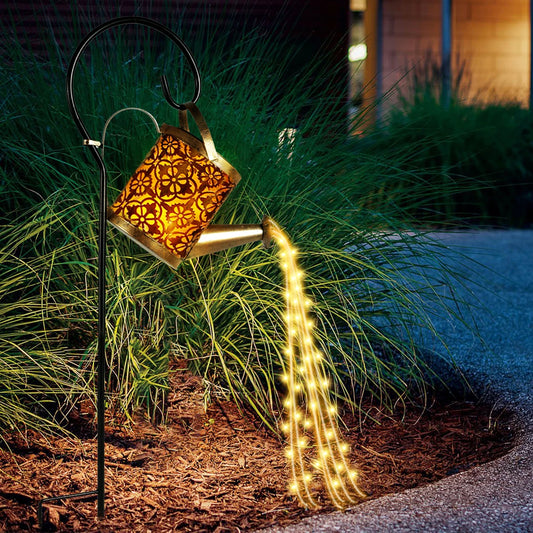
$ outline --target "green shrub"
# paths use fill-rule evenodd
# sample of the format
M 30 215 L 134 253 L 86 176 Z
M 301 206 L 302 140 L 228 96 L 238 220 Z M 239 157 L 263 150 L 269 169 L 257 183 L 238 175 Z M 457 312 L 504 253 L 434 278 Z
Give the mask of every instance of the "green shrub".
M 386 176 L 375 189 L 381 201 L 399 201 L 402 208 L 411 214 L 413 220 L 423 224 L 438 222 L 448 224 L 452 221 L 465 225 L 474 224 L 524 227 L 533 224 L 533 119 L 530 111 L 515 104 L 464 105 L 456 97 L 447 108 L 441 106 L 434 92 L 419 91 L 416 99 L 404 102 L 398 109 L 392 111 L 387 120 L 366 138 L 356 143 L 355 149 L 363 157 L 381 155 L 385 164 L 396 168 L 396 174 Z M 401 193 L 424 188 L 442 191 L 438 197 L 424 196 L 422 192 L 414 195 L 425 199 L 421 205 L 411 200 L 408 194 Z M 419 149 L 415 153 L 411 148 L 415 146 Z
M 284 227 L 299 248 L 320 333 L 319 344 L 330 355 L 329 364 L 337 396 L 357 408 L 362 395 L 372 394 L 383 407 L 391 408 L 424 391 L 430 371 L 420 357 L 411 330 L 433 327 L 424 307 L 433 300 L 444 309 L 454 301 L 437 298 L 436 287 L 453 276 L 440 262 L 439 249 L 420 234 L 397 231 L 408 223 L 410 215 L 403 202 L 374 194 L 376 183 L 389 180 L 400 168 L 370 151 L 361 156 L 348 141 L 336 103 L 316 91 L 323 72 L 320 63 L 297 78 L 286 77 L 283 43 L 250 34 L 231 45 L 201 36 L 192 41 L 204 78 L 204 92 L 199 104 L 212 130 L 218 149 L 244 177 L 216 217 L 217 223 L 258 223 L 266 213 Z M 40 353 L 35 386 L 47 401 L 66 410 L 94 390 L 98 177 L 67 112 L 63 88 L 68 52 L 52 46 L 56 53 L 45 63 L 28 57 L 16 42 L 0 76 L 6 92 L 0 144 L 2 177 L 1 280 L 16 276 L 17 283 L 4 283 L 7 327 L 0 327 L 0 359 L 31 370 L 34 360 L 27 354 Z M 174 273 L 123 237 L 110 229 L 107 268 L 108 397 L 114 407 L 128 413 L 143 404 L 153 416 L 161 407 L 168 385 L 169 360 L 185 358 L 193 370 L 204 377 L 207 391 L 227 395 L 251 407 L 271 428 L 280 409 L 278 376 L 282 370 L 284 342 L 282 281 L 275 252 L 252 245 L 185 262 Z M 76 96 L 92 136 L 97 136 L 106 118 L 119 108 L 135 105 L 154 113 L 160 123 L 177 124 L 177 112 L 167 107 L 158 90 L 156 73 L 169 55 L 144 54 L 142 62 L 130 61 L 133 52 L 120 40 L 116 47 L 93 46 L 90 65 L 79 70 Z M 143 115 L 123 114 L 111 124 L 106 143 L 106 161 L 110 172 L 109 195 L 113 199 L 155 139 L 153 128 Z M 24 421 L 40 402 L 29 389 L 14 385 L 4 367 L 0 367 L 0 391 L 14 402 L 21 399 L 18 418 Z M 443 193 L 439 185 L 414 186 L 427 175 L 410 171 L 414 185 L 404 184 L 400 195 L 420 204 Z M 421 278 L 411 266 L 423 260 L 435 264 L 435 279 Z M 294 143 L 279 146 L 279 134 L 286 126 L 299 126 Z M 413 144 L 402 157 L 415 157 L 421 147 Z M 14 301 L 27 301 L 27 312 L 17 313 Z M 178 94 L 189 94 L 190 82 L 184 82 Z M 59 354 L 66 354 L 60 365 L 54 366 Z M 54 420 L 54 409 L 49 408 L 47 420 Z M 14 211 L 22 217 L 12 222 Z

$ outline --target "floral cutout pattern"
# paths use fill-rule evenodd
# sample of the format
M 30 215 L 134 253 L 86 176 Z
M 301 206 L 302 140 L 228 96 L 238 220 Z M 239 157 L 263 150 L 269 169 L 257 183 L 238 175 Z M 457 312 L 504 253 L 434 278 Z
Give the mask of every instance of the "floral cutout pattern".
M 125 188 L 111 207 L 117 216 L 121 217 L 179 257 L 185 258 L 199 238 L 204 228 L 209 224 L 217 210 L 235 185 L 234 181 L 205 156 L 177 137 L 164 133 L 128 182 Z

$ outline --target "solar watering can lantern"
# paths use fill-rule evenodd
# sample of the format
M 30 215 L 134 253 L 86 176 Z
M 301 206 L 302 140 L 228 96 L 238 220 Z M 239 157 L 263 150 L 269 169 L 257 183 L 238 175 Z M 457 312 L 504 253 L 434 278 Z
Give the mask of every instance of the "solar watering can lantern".
M 260 224 L 222 225 L 211 224 L 212 219 L 240 178 L 238 171 L 218 153 L 204 117 L 196 105 L 201 93 L 201 80 L 196 62 L 187 46 L 175 33 L 153 20 L 140 17 L 121 17 L 109 21 L 96 28 L 80 43 L 73 56 L 67 71 L 67 98 L 70 112 L 86 146 L 99 167 L 100 179 L 98 253 L 98 315 L 96 368 L 97 460 L 97 488 L 93 491 L 46 498 L 39 502 L 38 512 L 39 524 L 43 525 L 43 503 L 67 499 L 97 498 L 97 514 L 101 519 L 105 513 L 105 358 L 106 338 L 105 271 L 107 222 L 171 268 L 177 268 L 182 261 L 249 243 L 260 241 L 268 248 L 272 239 L 279 245 L 281 267 L 285 274 L 286 323 L 287 337 L 283 380 L 287 390 L 284 403 L 286 416 L 281 428 L 288 438 L 286 452 L 290 473 L 289 489 L 305 507 L 317 507 L 317 501 L 313 491 L 321 481 L 332 503 L 339 508 L 344 508 L 364 495 L 356 485 L 357 474 L 350 466 L 347 456 L 350 447 L 342 440 L 337 424 L 336 406 L 330 401 L 329 381 L 323 366 L 323 355 L 315 346 L 313 333 L 314 323 L 307 316 L 311 301 L 306 297 L 302 282 L 303 273 L 298 269 L 296 252 L 286 235 L 272 219 L 266 216 Z M 94 140 L 86 129 L 75 104 L 73 86 L 76 67 L 82 54 L 93 39 L 109 29 L 129 24 L 146 26 L 170 39 L 185 56 L 195 82 L 194 94 L 190 102 L 178 103 L 172 98 L 166 76 L 161 76 L 161 86 L 164 98 L 171 107 L 178 110 L 179 126 L 162 125 L 159 129 L 160 136 L 116 199 L 109 206 L 107 199 L 107 173 L 102 153 L 105 133 L 109 120 L 125 109 L 115 112 L 105 125 L 102 141 Z M 189 130 L 189 114 L 197 125 L 201 137 L 194 137 Z

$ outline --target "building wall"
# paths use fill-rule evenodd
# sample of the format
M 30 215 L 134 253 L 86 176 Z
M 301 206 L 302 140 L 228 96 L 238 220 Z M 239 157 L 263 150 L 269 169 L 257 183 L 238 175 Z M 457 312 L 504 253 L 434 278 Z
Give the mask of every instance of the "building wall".
M 530 39 L 529 0 L 507 0 L 503 1 L 481 0 L 454 0 L 454 49 L 466 62 L 467 71 L 471 76 L 471 97 L 492 98 L 517 101 L 526 104 L 529 98 Z
M 56 45 L 68 58 L 79 42 L 91 30 L 117 16 L 144 16 L 164 24 L 175 31 L 191 46 L 201 41 L 192 37 L 211 32 L 215 41 L 219 36 L 223 43 L 228 38 L 237 40 L 252 33 L 272 42 L 293 44 L 289 57 L 279 56 L 280 64 L 289 63 L 288 71 L 296 78 L 300 72 L 309 70 L 311 65 L 315 65 L 319 54 L 323 55 L 324 68 L 316 74 L 318 87 L 323 88 L 324 97 L 337 96 L 331 83 L 333 74 L 337 77 L 340 86 L 347 83 L 348 75 L 348 65 L 345 59 L 348 42 L 350 0 L 208 0 L 122 0 L 118 2 L 103 2 L 99 0 L 56 0 L 52 2 L 40 0 L 3 0 L 0 5 L 0 61 L 9 56 L 10 42 L 16 38 L 20 39 L 27 53 L 46 59 L 50 45 Z M 138 33 L 131 27 L 120 30 L 134 42 L 139 40 Z M 280 77 L 280 92 L 285 81 Z
M 460 96 L 470 101 L 509 100 L 527 104 L 529 96 L 529 35 L 530 29 L 528 0 L 452 0 L 452 38 L 453 74 L 457 83 L 457 74 L 463 70 L 460 86 Z M 441 42 L 441 0 L 383 0 L 383 93 L 398 86 L 403 94 L 407 94 L 415 75 L 430 74 L 431 66 L 439 63 Z
M 426 55 L 438 56 L 440 52 L 440 0 L 383 0 L 382 38 L 382 89 L 385 94 L 394 87 L 400 87 L 404 95 L 407 91 L 414 73 L 413 68 L 420 68 Z
M 39 0 L 3 0 L 0 4 L 0 27 L 6 30 L 0 37 L 0 44 L 8 43 L 14 34 L 27 43 L 33 53 L 46 56 L 47 44 L 52 32 L 59 41 L 67 40 L 79 26 L 80 38 L 86 35 L 91 29 L 117 16 L 144 16 L 164 24 L 175 30 L 190 34 L 202 32 L 209 21 L 222 36 L 225 32 L 239 36 L 244 30 L 276 35 L 280 40 L 303 44 L 311 49 L 310 55 L 325 47 L 332 50 L 338 42 L 347 45 L 349 17 L 349 0 L 304 0 L 192 0 L 121 0 L 117 2 L 103 2 L 99 0 L 57 0 L 50 2 Z

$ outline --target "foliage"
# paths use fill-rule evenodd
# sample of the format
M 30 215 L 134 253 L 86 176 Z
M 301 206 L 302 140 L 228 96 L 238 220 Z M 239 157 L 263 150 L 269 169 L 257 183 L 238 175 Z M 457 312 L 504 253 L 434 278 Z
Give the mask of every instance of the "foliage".
M 468 86 L 463 62 L 457 72 L 449 106 L 441 105 L 439 91 L 441 81 L 439 65 L 430 56 L 411 75 L 412 86 L 410 91 L 401 97 L 399 105 L 391 110 L 385 121 L 371 134 L 355 143 L 355 147 L 361 158 L 381 156 L 385 165 L 395 169 L 393 176 L 389 173 L 375 185 L 374 190 L 380 201 L 388 200 L 399 204 L 418 223 L 448 223 L 496 225 L 523 227 L 533 224 L 533 114 L 518 104 L 493 102 L 482 104 L 480 100 L 466 105 L 462 99 Z M 422 204 L 410 201 L 410 193 L 422 188 L 442 191 L 438 196 L 424 195 L 421 190 L 415 196 L 423 199 Z
M 453 301 L 438 297 L 437 287 L 448 282 L 452 274 L 440 259 L 439 249 L 422 234 L 399 231 L 410 219 L 403 202 L 374 194 L 375 184 L 396 174 L 400 168 L 368 150 L 363 156 L 347 140 L 337 101 L 317 90 L 326 74 L 319 64 L 294 79 L 286 76 L 283 44 L 252 33 L 227 44 L 209 32 L 191 41 L 203 74 L 204 90 L 199 105 L 210 124 L 218 149 L 244 176 L 217 216 L 217 223 L 258 223 L 266 213 L 283 226 L 301 251 L 301 259 L 320 332 L 319 344 L 331 355 L 329 365 L 337 395 L 356 408 L 362 395 L 372 394 L 381 405 L 390 408 L 425 390 L 428 371 L 416 348 L 414 329 L 432 327 L 424 306 L 429 299 L 446 309 Z M 12 403 L 20 423 L 30 425 L 37 405 L 50 405 L 43 417 L 58 422 L 53 405 L 66 411 L 86 394 L 92 397 L 95 349 L 98 178 L 67 112 L 63 88 L 68 52 L 52 45 L 47 63 L 27 55 L 20 43 L 15 43 L 1 69 L 3 118 L 0 143 L 2 199 L 0 265 L 3 292 L 0 334 L 0 397 Z M 256 244 L 182 263 L 175 273 L 110 229 L 107 268 L 108 397 L 112 405 L 126 414 L 143 404 L 154 418 L 164 406 L 170 359 L 186 358 L 192 368 L 205 378 L 207 394 L 225 394 L 249 406 L 272 428 L 278 411 L 284 340 L 282 282 L 275 253 Z M 159 92 L 155 72 L 169 69 L 170 48 L 160 55 L 147 50 L 142 57 L 142 69 L 133 51 L 118 37 L 117 46 L 93 47 L 89 64 L 76 77 L 77 97 L 89 131 L 96 137 L 106 118 L 121 107 L 135 105 L 154 113 L 160 123 L 177 123 L 177 112 L 167 107 Z M 152 125 L 141 115 L 123 113 L 111 124 L 106 141 L 106 160 L 110 173 L 109 194 L 113 199 L 155 139 Z M 421 188 L 404 184 L 401 194 L 416 204 L 441 195 L 441 184 Z M 434 279 L 423 278 L 412 269 L 419 260 L 433 264 Z M 295 140 L 280 144 L 279 131 L 298 124 Z M 415 145 L 404 151 L 403 158 L 415 157 L 421 147 Z M 12 381 L 9 368 L 22 368 L 17 378 L 23 382 Z M 178 94 L 189 94 L 190 82 L 184 81 Z M 409 170 L 414 182 L 427 179 Z M 1 431 L 14 426 L 4 417 Z
M 0 415 L 2 430 L 20 431 L 37 428 L 43 431 L 51 429 L 50 422 L 55 421 L 53 427 L 56 431 L 71 407 L 70 399 L 81 394 L 87 394 L 86 365 L 82 353 L 68 342 L 68 338 L 80 317 L 74 313 L 72 304 L 64 298 L 64 293 L 59 286 L 63 283 L 58 273 L 74 248 L 67 241 L 57 248 L 51 248 L 40 239 L 65 217 L 65 212 L 53 212 L 48 204 L 30 208 L 22 217 L 0 227 L 0 263 L 1 267 L 0 300 Z M 72 285 L 69 289 L 74 297 L 81 291 Z

